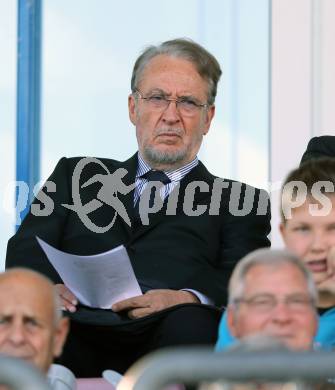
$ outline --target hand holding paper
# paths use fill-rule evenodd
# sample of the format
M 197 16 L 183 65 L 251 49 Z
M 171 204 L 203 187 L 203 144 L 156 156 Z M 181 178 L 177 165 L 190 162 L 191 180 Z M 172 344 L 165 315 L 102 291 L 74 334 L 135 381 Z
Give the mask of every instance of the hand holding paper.
M 79 301 L 83 304 L 91 307 L 109 309 L 115 303 L 131 297 L 142 295 L 142 293 L 134 273 L 127 251 L 123 245 L 106 252 L 100 254 L 88 256 L 82 256 L 66 253 L 51 246 L 41 239 L 37 237 L 39 243 L 46 254 L 50 262 L 59 274 L 64 283 Z
M 112 310 L 117 312 L 125 310 L 131 319 L 140 318 L 179 304 L 188 303 L 199 303 L 199 301 L 190 291 L 163 289 L 157 289 L 155 290 L 151 290 L 141 296 L 130 298 L 114 304 Z
M 77 310 L 76 305 L 77 307 L 78 302 L 77 298 L 74 295 L 64 284 L 56 284 L 55 287 L 57 293 L 61 301 L 62 310 L 64 310 L 69 311 L 73 313 Z

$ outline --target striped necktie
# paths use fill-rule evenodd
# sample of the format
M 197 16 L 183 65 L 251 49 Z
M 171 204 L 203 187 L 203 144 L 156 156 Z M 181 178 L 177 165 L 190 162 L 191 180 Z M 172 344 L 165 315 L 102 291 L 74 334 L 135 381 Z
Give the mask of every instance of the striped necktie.
M 171 181 L 167 175 L 162 171 L 158 170 L 150 170 L 144 174 L 140 177 L 147 180 L 148 182 L 147 184 L 151 182 L 159 182 L 163 184 L 161 185 L 165 185 L 171 182 Z M 142 193 L 139 197 L 134 209 L 134 218 L 140 220 L 139 209 L 139 205 L 141 197 L 146 190 L 146 186 Z M 149 205 L 148 203 L 149 208 L 152 208 L 154 201 L 155 197 L 155 193 L 157 190 L 156 186 L 152 186 L 149 199 Z

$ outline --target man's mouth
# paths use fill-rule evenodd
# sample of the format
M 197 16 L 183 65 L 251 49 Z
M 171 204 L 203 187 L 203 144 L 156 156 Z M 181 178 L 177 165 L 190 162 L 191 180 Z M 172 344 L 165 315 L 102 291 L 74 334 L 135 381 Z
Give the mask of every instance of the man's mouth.
M 9 356 L 23 360 L 30 362 L 33 361 L 33 356 L 25 354 L 18 353 L 14 352 L 15 353 L 11 352 L 10 353 L 6 352 L 6 353 L 4 352 L 5 355 Z
M 181 136 L 177 133 L 172 133 L 168 132 L 166 133 L 162 133 L 157 136 L 159 137 L 179 137 Z
M 180 139 L 180 135 L 176 133 L 162 133 L 157 136 L 158 141 L 163 143 L 166 144 L 174 144 Z
M 171 137 L 181 137 L 181 136 L 183 133 L 183 129 L 181 128 L 174 128 L 165 127 L 156 130 L 156 136 L 158 137 L 162 136 Z
M 278 339 L 282 339 L 283 340 L 292 338 L 292 333 L 282 333 L 279 331 L 280 332 L 276 332 L 269 334 L 272 336 Z

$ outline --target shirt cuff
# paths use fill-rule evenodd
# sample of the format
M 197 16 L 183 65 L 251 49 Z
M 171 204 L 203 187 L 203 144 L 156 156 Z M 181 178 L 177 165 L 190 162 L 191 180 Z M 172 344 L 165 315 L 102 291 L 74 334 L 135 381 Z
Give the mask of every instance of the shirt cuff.
M 213 305 L 214 304 L 212 300 L 210 298 L 203 294 L 195 290 L 191 289 L 181 289 L 184 291 L 188 291 L 192 293 L 199 299 L 200 303 L 209 305 Z

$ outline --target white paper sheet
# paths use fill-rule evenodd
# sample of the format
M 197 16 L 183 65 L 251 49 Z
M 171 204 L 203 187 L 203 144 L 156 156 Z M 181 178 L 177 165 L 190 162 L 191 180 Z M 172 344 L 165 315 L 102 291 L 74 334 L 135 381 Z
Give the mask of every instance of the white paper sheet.
M 95 308 L 102 308 L 107 309 L 117 302 L 134 296 L 143 295 L 136 278 L 128 255 L 125 247 L 121 245 L 109 251 L 95 255 L 85 256 L 81 256 L 67 253 L 54 248 L 38 237 L 36 237 L 39 243 L 50 261 L 62 279 L 65 285 L 69 288 L 82 304 Z

